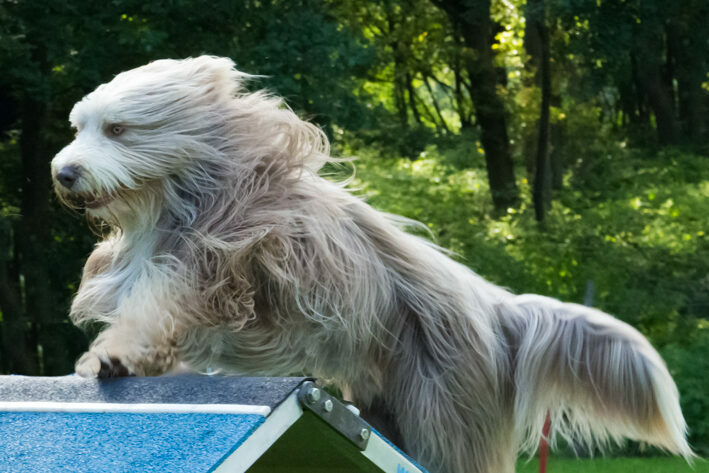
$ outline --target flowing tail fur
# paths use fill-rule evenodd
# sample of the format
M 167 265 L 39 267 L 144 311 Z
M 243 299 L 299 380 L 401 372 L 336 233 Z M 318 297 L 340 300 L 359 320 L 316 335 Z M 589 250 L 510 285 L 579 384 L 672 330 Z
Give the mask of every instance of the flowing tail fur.
M 691 460 L 694 455 L 685 439 L 686 425 L 680 409 L 678 391 L 663 361 L 647 340 L 634 328 L 600 311 L 576 304 L 562 303 L 554 299 L 535 295 L 520 295 L 505 301 L 500 312 L 502 323 L 512 354 L 515 435 L 522 450 L 532 453 L 537 447 L 547 411 L 551 413 L 552 427 L 549 439 L 553 445 L 556 434 L 568 440 L 603 449 L 613 443 L 620 444 L 624 437 L 648 443 Z

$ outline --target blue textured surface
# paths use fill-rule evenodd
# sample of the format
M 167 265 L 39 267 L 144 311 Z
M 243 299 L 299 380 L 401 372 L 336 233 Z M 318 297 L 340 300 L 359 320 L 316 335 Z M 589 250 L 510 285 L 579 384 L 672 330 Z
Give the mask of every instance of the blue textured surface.
M 119 473 L 149 472 L 192 473 L 207 472 L 245 440 L 266 418 L 258 415 L 201 414 L 71 413 L 8 412 L 0 412 L 0 473 L 73 472 Z

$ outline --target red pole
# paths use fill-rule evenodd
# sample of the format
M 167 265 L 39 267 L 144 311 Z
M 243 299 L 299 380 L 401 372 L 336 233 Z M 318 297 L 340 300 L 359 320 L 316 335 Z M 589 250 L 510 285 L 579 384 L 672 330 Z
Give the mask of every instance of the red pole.
M 539 473 L 546 473 L 547 469 L 548 445 L 547 439 L 549 435 L 551 423 L 550 414 L 551 413 L 547 412 L 545 422 L 543 428 L 542 437 L 540 441 L 539 452 Z

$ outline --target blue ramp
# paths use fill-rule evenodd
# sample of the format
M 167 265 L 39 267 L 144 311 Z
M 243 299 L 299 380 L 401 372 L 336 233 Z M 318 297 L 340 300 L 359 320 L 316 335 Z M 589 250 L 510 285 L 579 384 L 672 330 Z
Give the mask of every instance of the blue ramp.
M 187 472 L 249 472 L 253 473 L 350 472 L 424 473 L 423 469 L 383 438 L 356 414 L 356 410 L 343 404 L 306 378 L 249 378 L 218 376 L 181 375 L 171 377 L 88 380 L 73 376 L 52 378 L 44 377 L 0 376 L 0 473 L 69 472 Z

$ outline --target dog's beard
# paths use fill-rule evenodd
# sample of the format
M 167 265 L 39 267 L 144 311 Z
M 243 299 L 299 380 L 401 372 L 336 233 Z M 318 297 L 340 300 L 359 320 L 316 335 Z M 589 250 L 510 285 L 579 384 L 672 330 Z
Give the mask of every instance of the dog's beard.
M 78 210 L 84 209 L 89 210 L 96 210 L 109 205 L 119 197 L 120 191 L 113 190 L 111 191 L 103 190 L 92 192 L 83 191 L 81 192 L 69 192 L 65 191 L 56 185 L 56 193 L 60 201 L 66 206 L 73 209 Z
M 92 227 L 97 227 L 101 229 L 99 233 L 103 234 L 105 228 L 124 229 L 155 224 L 163 210 L 164 201 L 163 194 L 164 179 L 146 179 L 136 188 L 121 186 L 114 189 L 88 193 L 77 193 L 70 197 L 74 202 L 74 208 L 79 211 L 83 210 Z
M 124 186 L 109 189 L 98 187 L 91 190 L 68 191 L 56 183 L 55 188 L 58 198 L 62 204 L 79 213 L 84 213 L 91 223 L 91 227 L 102 227 L 106 224 L 112 227 L 122 227 L 121 223 L 127 215 L 135 214 L 142 205 L 141 200 L 145 198 L 145 194 L 151 186 L 144 186 L 134 189 Z

